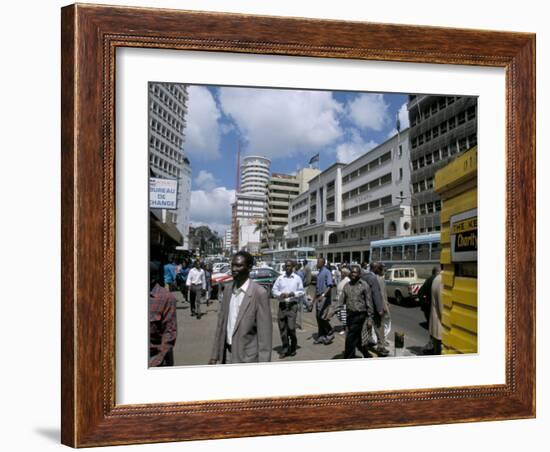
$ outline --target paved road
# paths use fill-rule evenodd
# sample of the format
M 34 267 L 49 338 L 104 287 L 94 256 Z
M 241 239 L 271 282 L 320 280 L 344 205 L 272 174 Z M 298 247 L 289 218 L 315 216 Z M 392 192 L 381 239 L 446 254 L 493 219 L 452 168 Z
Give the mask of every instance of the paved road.
M 203 302 L 200 307 L 204 314 L 201 319 L 191 317 L 189 303 L 183 302 L 183 298 L 179 292 L 175 292 L 178 302 L 177 306 L 178 336 L 175 349 L 175 365 L 202 365 L 207 364 L 210 356 L 217 318 L 219 301 L 211 301 L 208 306 Z M 401 306 L 391 305 L 392 329 L 389 339 L 392 355 L 401 356 L 419 354 L 422 348 L 428 341 L 429 337 L 426 329 L 422 324 L 424 319 L 422 313 L 418 307 Z M 331 322 L 337 332 L 333 343 L 329 345 L 313 344 L 317 329 L 314 313 L 302 312 L 302 328 L 297 330 L 298 348 L 296 356 L 284 358 L 285 361 L 324 360 L 342 358 L 344 349 L 345 335 L 338 332 L 343 332 L 343 327 L 338 320 L 334 317 Z M 272 310 L 274 323 L 273 328 L 273 346 L 272 361 L 280 361 L 278 354 L 281 344 L 277 322 L 277 314 L 278 304 L 276 300 L 271 300 Z M 394 331 L 400 331 L 405 333 L 405 350 L 394 350 Z

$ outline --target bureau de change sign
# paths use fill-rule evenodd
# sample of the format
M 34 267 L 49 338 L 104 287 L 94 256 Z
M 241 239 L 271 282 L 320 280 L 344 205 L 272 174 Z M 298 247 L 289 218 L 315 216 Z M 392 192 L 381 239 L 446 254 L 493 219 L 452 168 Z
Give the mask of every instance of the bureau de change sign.
M 477 209 L 473 209 L 453 216 L 450 219 L 451 258 L 452 262 L 470 262 L 477 261 L 478 234 L 477 217 Z
M 177 180 L 155 178 L 151 177 L 149 180 L 149 207 L 153 209 L 162 209 L 173 210 L 177 209 Z

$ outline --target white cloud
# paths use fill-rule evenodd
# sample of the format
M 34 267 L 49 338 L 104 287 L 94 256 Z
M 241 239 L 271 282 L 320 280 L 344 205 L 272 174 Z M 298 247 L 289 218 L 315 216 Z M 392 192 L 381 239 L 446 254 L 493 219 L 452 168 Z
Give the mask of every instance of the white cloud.
M 220 128 L 218 122 L 221 114 L 212 95 L 209 90 L 204 87 L 198 86 L 189 86 L 188 91 L 189 95 L 186 134 L 185 152 L 193 157 L 200 156 L 208 158 L 216 158 L 220 156 L 219 150 L 220 140 Z
M 398 114 L 401 130 L 403 130 L 409 127 L 410 123 L 409 122 L 409 118 L 407 106 L 407 103 L 404 103 L 400 108 Z
M 364 154 L 378 145 L 379 144 L 371 140 L 365 142 L 358 131 L 353 128 L 350 132 L 349 140 L 340 144 L 336 148 L 336 158 L 338 162 L 345 163 L 349 163 Z
M 216 186 L 216 180 L 212 173 L 204 170 L 200 170 L 199 174 L 195 177 L 195 183 L 198 188 L 209 191 L 209 190 L 213 190 Z
M 288 157 L 298 153 L 313 152 L 333 143 L 342 136 L 343 132 L 338 121 L 337 114 L 343 111 L 342 105 L 335 100 L 329 92 L 267 89 L 233 88 L 220 88 L 219 100 L 223 112 L 232 119 L 247 142 L 246 153 L 259 154 L 274 158 Z
M 400 108 L 398 112 L 398 116 L 400 123 L 400 130 L 402 131 L 408 128 L 410 123 L 409 124 L 409 119 L 407 105 L 405 102 Z M 397 130 L 395 126 L 388 132 L 387 137 L 387 139 L 389 139 L 393 137 L 393 136 L 397 134 Z
M 362 94 L 346 105 L 346 113 L 352 123 L 359 128 L 364 129 L 370 129 L 376 131 L 381 131 L 387 126 L 390 120 L 388 109 L 389 105 L 386 103 L 382 94 Z
M 229 190 L 225 187 L 217 187 L 211 190 L 194 190 L 191 194 L 190 221 L 193 224 L 205 224 L 213 228 L 223 227 L 227 230 L 226 226 L 231 224 L 231 204 L 235 199 L 235 190 Z M 215 229 L 219 232 L 223 229 Z

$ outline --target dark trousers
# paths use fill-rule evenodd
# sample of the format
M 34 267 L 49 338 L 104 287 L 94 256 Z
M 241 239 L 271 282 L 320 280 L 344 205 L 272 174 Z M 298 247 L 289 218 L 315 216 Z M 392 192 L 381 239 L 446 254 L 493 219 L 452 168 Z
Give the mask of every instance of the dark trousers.
M 345 342 L 344 358 L 347 359 L 355 358 L 355 350 L 358 349 L 365 356 L 367 356 L 361 342 L 361 334 L 364 323 L 367 317 L 367 313 L 365 312 L 352 311 L 348 310 L 347 313 L 347 332 Z
M 185 282 L 183 282 L 180 287 L 180 290 L 185 301 L 188 301 L 188 287 Z
M 316 317 L 318 328 L 318 339 L 324 337 L 328 336 L 332 332 L 332 328 L 330 322 L 324 318 L 331 304 L 331 297 L 330 291 L 321 307 L 317 306 L 316 313 Z
M 282 301 L 279 305 L 278 318 L 278 323 L 282 345 L 281 353 L 291 353 L 295 352 L 297 347 L 296 326 L 296 322 L 298 310 L 298 306 L 297 302 L 286 303 Z
M 200 314 L 200 300 L 202 289 L 202 285 L 200 284 L 194 284 L 190 286 L 189 293 L 191 308 L 191 312 L 194 313 Z
M 433 346 L 433 354 L 436 355 L 441 355 L 442 353 L 442 341 L 431 336 L 431 338 Z

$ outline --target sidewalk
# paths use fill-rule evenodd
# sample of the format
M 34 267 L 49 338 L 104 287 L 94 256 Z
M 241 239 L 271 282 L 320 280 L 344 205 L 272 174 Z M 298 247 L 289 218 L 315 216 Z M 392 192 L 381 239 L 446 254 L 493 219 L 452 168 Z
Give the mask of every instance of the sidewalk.
M 216 300 L 211 300 L 207 306 L 203 298 L 201 305 L 201 320 L 191 316 L 190 306 L 188 302 L 184 302 L 181 292 L 173 292 L 177 299 L 177 311 L 178 335 L 174 352 L 175 366 L 188 365 L 205 365 L 209 362 L 217 321 L 217 316 L 220 303 Z M 297 330 L 298 348 L 295 356 L 279 359 L 279 352 L 281 343 L 277 321 L 278 302 L 272 298 L 271 303 L 273 318 L 273 343 L 272 362 L 293 361 L 327 360 L 343 358 L 345 339 L 345 334 L 338 334 L 344 329 L 337 319 L 333 318 L 331 322 L 336 331 L 334 335 L 334 340 L 330 345 L 314 344 L 313 342 L 317 332 L 317 327 L 314 312 L 302 311 L 302 328 Z M 390 336 L 390 357 L 394 357 L 393 338 L 393 330 Z M 413 355 L 405 349 L 405 351 L 398 350 L 397 356 Z M 372 354 L 376 358 L 376 353 L 371 349 Z M 360 356 L 359 351 L 356 356 Z

